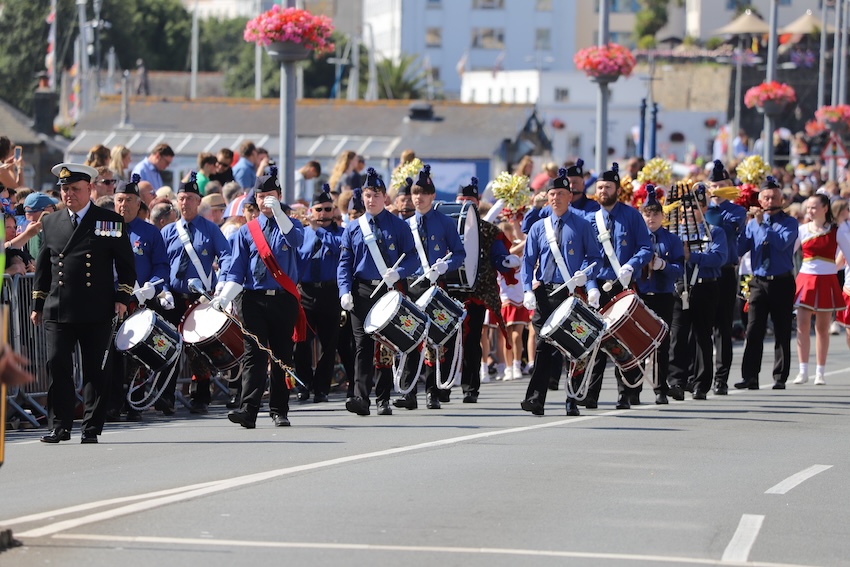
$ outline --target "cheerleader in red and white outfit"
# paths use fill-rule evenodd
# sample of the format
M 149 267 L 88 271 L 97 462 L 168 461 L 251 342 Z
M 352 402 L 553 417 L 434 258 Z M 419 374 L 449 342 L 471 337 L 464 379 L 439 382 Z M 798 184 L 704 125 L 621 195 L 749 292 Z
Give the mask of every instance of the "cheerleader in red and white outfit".
M 802 247 L 803 263 L 796 279 L 795 307 L 797 307 L 797 346 L 800 371 L 793 384 L 805 384 L 808 380 L 808 363 L 810 351 L 810 331 L 812 314 L 815 318 L 817 367 L 815 381 L 816 386 L 825 384 L 824 371 L 829 343 L 829 328 L 833 312 L 846 309 L 838 279 L 835 259 L 838 247 L 847 256 L 850 251 L 850 231 L 846 226 L 838 227 L 834 222 L 830 208 L 829 198 L 823 194 L 816 194 L 806 199 L 805 210 L 810 221 L 799 226 L 799 242 Z

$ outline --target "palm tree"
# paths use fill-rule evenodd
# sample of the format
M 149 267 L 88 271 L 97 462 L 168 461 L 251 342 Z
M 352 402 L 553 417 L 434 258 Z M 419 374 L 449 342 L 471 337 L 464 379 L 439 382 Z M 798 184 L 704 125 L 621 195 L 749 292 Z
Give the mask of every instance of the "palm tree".
M 379 97 L 385 99 L 418 99 L 422 98 L 427 89 L 428 73 L 417 56 L 403 54 L 397 64 L 389 59 L 384 59 L 377 64 L 377 68 L 379 83 Z

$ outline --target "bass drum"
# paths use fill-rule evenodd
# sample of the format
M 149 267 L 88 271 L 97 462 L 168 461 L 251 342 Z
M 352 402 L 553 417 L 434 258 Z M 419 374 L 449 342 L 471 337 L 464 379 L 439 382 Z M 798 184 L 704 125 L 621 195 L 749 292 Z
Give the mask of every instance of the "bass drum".
M 435 204 L 434 209 L 456 220 L 456 226 L 466 253 L 464 264 L 457 270 L 447 272 L 444 277 L 446 289 L 472 292 L 477 279 L 479 258 L 479 215 L 476 207 L 470 203 L 441 203 Z

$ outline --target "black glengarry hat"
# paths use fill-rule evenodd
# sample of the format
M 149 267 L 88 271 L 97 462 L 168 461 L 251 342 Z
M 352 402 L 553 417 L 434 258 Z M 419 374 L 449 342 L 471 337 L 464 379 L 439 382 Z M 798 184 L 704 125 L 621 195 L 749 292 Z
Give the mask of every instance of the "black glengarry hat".
M 611 182 L 615 183 L 619 187 L 620 183 L 619 166 L 617 162 L 614 162 L 611 169 L 602 173 L 599 180 Z
M 178 193 L 192 193 L 200 196 L 200 191 L 197 182 L 197 174 L 195 171 L 191 171 L 189 180 L 185 182 L 181 182 L 178 189 Z
M 330 185 L 326 183 L 322 187 L 322 191 L 316 196 L 314 198 L 312 202 L 313 205 L 329 203 L 334 203 L 330 193 Z
M 381 192 L 386 192 L 386 186 L 384 182 L 380 177 L 377 172 L 373 167 L 367 169 L 366 181 L 365 181 L 364 188 L 369 188 Z
M 470 197 L 478 199 L 479 198 L 478 177 L 472 177 L 469 185 L 459 187 L 457 195 L 464 197 Z
M 558 176 L 553 181 L 553 185 L 555 189 L 563 189 L 570 190 L 570 185 L 568 179 L 568 170 L 562 167 L 558 171 Z
M 781 189 L 781 187 L 777 181 L 775 177 L 769 175 L 761 185 L 759 190 L 772 189 Z
M 709 175 L 709 182 L 718 182 L 730 179 L 730 177 L 723 164 L 720 160 L 714 160 L 713 165 L 712 171 Z
M 423 193 L 429 194 L 436 193 L 436 189 L 431 178 L 430 174 L 431 166 L 428 164 L 426 164 L 419 173 L 418 178 L 415 185 L 423 189 Z
M 133 173 L 130 182 L 123 184 L 116 188 L 115 193 L 116 194 L 122 193 L 126 194 L 130 194 L 138 196 L 140 195 L 138 188 L 138 184 L 141 180 L 140 175 Z
M 398 192 L 397 190 L 396 196 L 407 196 L 411 195 L 411 191 L 413 184 L 413 179 L 410 177 L 406 177 L 403 185 L 399 187 Z
M 271 166 L 266 169 L 269 174 L 258 177 L 253 188 L 255 193 L 275 191 L 281 191 L 278 175 L 278 168 L 275 166 Z
M 574 165 L 570 166 L 566 171 L 566 177 L 584 177 L 584 172 L 583 168 L 584 162 L 580 157 Z
M 353 190 L 353 194 L 348 206 L 348 213 L 356 212 L 365 213 L 365 205 L 362 198 L 362 188 L 356 188 Z

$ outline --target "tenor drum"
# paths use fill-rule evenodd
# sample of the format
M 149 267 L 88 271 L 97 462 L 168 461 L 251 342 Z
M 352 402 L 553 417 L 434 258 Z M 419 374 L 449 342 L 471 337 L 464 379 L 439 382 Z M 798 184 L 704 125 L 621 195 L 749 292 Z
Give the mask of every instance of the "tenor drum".
M 375 340 L 395 352 L 409 353 L 418 347 L 425 340 L 429 321 L 428 317 L 421 311 L 417 305 L 406 298 L 398 291 L 393 290 L 382 296 L 371 308 L 364 323 L 364 331 L 372 335 Z
M 208 303 L 195 302 L 189 309 L 181 320 L 180 329 L 184 342 L 198 353 L 207 358 L 213 367 L 222 372 L 229 370 L 238 366 L 244 354 L 244 344 L 242 332 L 236 324 L 222 312 L 214 308 Z M 228 313 L 232 313 L 232 303 L 228 308 Z
M 115 338 L 115 346 L 118 351 L 125 352 L 154 373 L 162 371 L 172 365 L 178 358 L 182 351 L 183 342 L 180 334 L 175 327 L 154 311 L 149 309 L 140 309 L 123 322 Z
M 609 354 L 616 365 L 624 372 L 637 367 L 659 347 L 668 330 L 667 324 L 662 320 L 630 289 L 619 293 L 600 313 L 607 323 L 607 331 L 603 337 L 601 347 Z
M 472 291 L 477 278 L 479 258 L 479 216 L 476 207 L 470 203 L 437 203 L 433 208 L 457 221 L 456 226 L 466 253 L 465 261 L 459 269 L 447 272 L 444 277 L 446 287 L 451 290 Z
M 579 360 L 590 354 L 596 346 L 602 339 L 606 326 L 605 321 L 601 318 L 582 301 L 574 296 L 566 299 L 554 310 L 545 323 L 541 330 L 541 337 L 552 345 L 571 360 Z
M 452 298 L 444 291 L 438 287 L 432 286 L 416 300 L 416 304 L 431 321 L 428 334 L 430 341 L 436 345 L 443 345 L 451 339 L 459 330 L 466 316 L 466 311 L 460 302 Z

